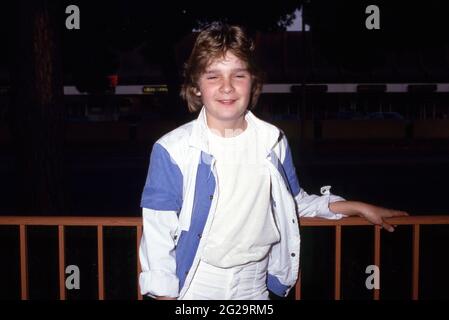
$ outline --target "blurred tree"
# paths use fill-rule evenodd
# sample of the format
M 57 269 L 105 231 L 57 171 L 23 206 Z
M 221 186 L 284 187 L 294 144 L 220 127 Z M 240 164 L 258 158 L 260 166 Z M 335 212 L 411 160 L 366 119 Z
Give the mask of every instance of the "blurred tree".
M 57 11 L 62 10 L 55 1 L 46 0 L 32 1 L 17 0 L 12 6 L 10 14 L 12 16 L 10 29 L 11 34 L 10 53 L 11 95 L 12 101 L 10 109 L 10 126 L 17 157 L 18 172 L 20 176 L 18 185 L 21 187 L 18 205 L 28 214 L 65 214 L 63 166 L 64 116 L 62 69 L 58 28 Z

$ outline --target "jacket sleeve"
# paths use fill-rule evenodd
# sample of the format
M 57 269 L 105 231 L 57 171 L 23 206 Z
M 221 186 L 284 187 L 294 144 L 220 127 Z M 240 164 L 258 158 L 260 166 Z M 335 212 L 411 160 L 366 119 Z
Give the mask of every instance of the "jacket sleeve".
M 290 191 L 294 197 L 296 204 L 298 213 L 300 217 L 320 217 L 328 219 L 340 219 L 346 216 L 342 214 L 333 212 L 329 208 L 329 204 L 333 202 L 346 200 L 341 197 L 331 194 L 330 191 L 331 186 L 323 186 L 321 189 L 321 196 L 311 194 L 309 195 L 305 190 L 300 187 L 294 165 L 292 159 L 291 151 L 289 145 L 285 136 L 282 138 L 283 148 L 282 167 L 284 171 L 285 179 L 287 181 Z
M 182 205 L 182 172 L 164 147 L 157 143 L 153 147 L 150 159 L 150 164 L 141 202 L 143 221 L 143 233 L 139 250 L 139 255 L 142 271 L 139 277 L 140 290 L 143 295 L 177 297 L 179 292 L 179 282 L 176 272 L 176 254 L 175 250 L 178 225 L 178 214 Z

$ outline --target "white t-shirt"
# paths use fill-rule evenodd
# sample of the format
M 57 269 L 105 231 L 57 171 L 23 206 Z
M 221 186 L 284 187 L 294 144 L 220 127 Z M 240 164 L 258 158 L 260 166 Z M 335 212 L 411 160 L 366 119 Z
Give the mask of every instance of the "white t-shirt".
M 270 175 L 268 169 L 264 163 L 266 155 L 263 150 L 258 150 L 257 146 L 262 144 L 256 142 L 257 135 L 253 126 L 247 121 L 248 125 L 246 129 L 238 135 L 233 137 L 222 137 L 208 130 L 209 146 L 209 152 L 216 158 L 216 168 L 218 179 L 217 187 L 219 196 L 216 211 L 202 256 L 202 260 L 212 265 L 223 268 L 227 268 L 245 264 L 249 262 L 259 261 L 267 255 L 272 245 L 281 239 L 273 217 L 270 201 Z

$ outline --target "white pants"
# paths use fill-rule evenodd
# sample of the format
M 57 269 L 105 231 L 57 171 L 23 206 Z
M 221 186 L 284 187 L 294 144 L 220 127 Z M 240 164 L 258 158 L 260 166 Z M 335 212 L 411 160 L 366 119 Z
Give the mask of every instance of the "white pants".
M 242 266 L 227 268 L 219 268 L 206 263 L 201 260 L 199 264 L 191 283 L 184 296 L 181 300 L 269 300 L 266 283 L 267 275 L 268 258 L 261 261 L 250 263 Z

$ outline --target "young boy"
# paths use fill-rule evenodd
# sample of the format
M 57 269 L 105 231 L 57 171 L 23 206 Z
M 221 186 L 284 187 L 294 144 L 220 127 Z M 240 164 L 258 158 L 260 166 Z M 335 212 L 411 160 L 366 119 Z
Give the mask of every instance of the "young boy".
M 394 227 L 383 221 L 383 217 L 406 215 L 405 212 L 390 210 L 359 202 L 347 201 L 329 192 L 330 187 L 322 187 L 322 196 L 309 195 L 299 186 L 287 139 L 278 128 L 259 119 L 249 110 L 255 108 L 262 85 L 260 73 L 254 61 L 254 45 L 240 27 L 214 23 L 199 33 L 191 55 L 185 66 L 185 82 L 181 93 L 191 112 L 199 111 L 198 118 L 166 134 L 155 143 L 152 150 L 148 175 L 142 198 L 144 229 L 140 249 L 141 272 L 139 281 L 142 294 L 158 299 L 268 299 L 268 290 L 280 296 L 286 296 L 298 278 L 300 241 L 298 217 L 321 217 L 329 219 L 339 219 L 345 216 L 358 215 L 391 231 Z

